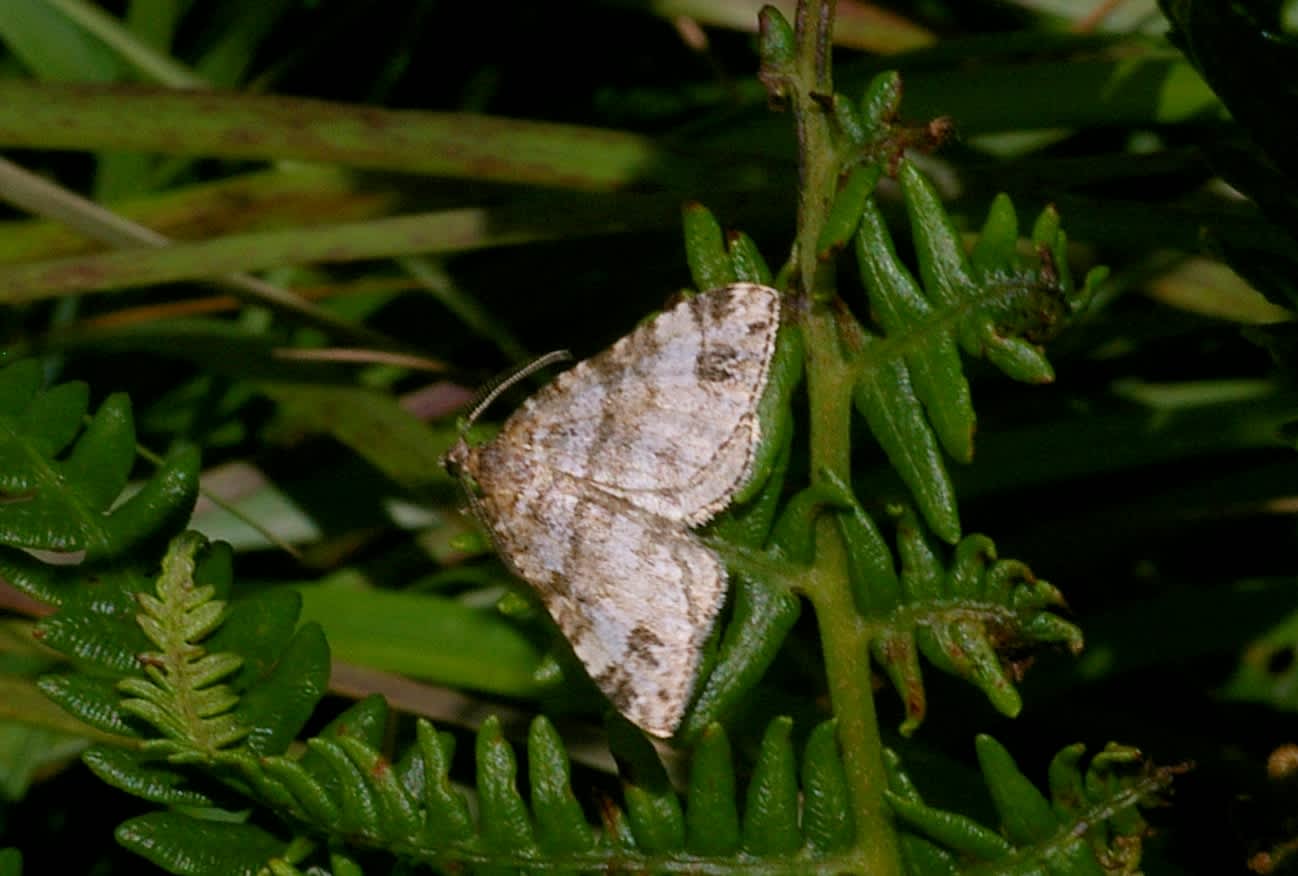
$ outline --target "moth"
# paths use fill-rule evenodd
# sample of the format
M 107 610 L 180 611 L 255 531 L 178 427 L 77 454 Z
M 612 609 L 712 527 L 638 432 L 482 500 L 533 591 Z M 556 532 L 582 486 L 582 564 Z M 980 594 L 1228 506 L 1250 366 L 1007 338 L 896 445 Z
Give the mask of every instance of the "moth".
M 693 530 L 711 520 L 748 484 L 763 435 L 757 410 L 767 386 L 781 318 L 781 297 L 774 288 L 738 282 L 685 299 L 646 322 L 601 353 L 566 370 L 517 409 L 491 441 L 471 447 L 463 434 L 446 456 L 447 469 L 465 481 L 472 506 L 505 563 L 533 588 L 597 686 L 628 719 L 655 737 L 673 736 L 688 708 L 704 647 L 727 594 L 726 570 L 717 554 Z M 497 395 L 499 387 L 472 411 L 469 422 Z

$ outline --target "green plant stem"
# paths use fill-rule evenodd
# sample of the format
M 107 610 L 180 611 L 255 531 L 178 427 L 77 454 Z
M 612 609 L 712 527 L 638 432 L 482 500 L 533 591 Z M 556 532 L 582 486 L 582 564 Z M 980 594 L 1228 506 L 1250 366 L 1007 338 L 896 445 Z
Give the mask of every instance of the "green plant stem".
M 833 90 L 829 56 L 834 0 L 800 0 L 796 19 L 797 59 L 790 86 L 799 146 L 800 186 L 796 261 L 803 308 L 802 328 L 807 356 L 812 482 L 831 477 L 850 484 L 851 395 L 853 371 L 843 349 L 834 304 L 834 270 L 832 260 L 820 261 L 816 247 L 834 194 L 839 168 L 827 105 Z M 873 701 L 869 664 L 869 634 L 851 598 L 846 550 L 833 519 L 827 516 L 817 522 L 814 566 L 805 581 L 805 591 L 813 606 L 821 633 L 830 691 L 849 788 L 861 871 L 877 876 L 899 876 L 904 872 L 897 837 L 882 791 L 887 787 L 882 745 Z
M 798 142 L 800 182 L 798 208 L 797 261 L 802 287 L 811 302 L 832 299 L 834 276 L 832 262 L 823 262 L 818 258 L 817 243 L 828 212 L 838 168 L 829 120 L 823 104 L 832 96 L 832 80 L 829 53 L 834 0 L 800 0 L 796 17 L 797 59 L 790 87 Z
M 870 680 L 868 632 L 864 629 L 845 583 L 846 557 L 841 541 L 821 530 L 818 539 L 817 585 L 812 600 L 821 635 L 830 694 L 837 723 L 838 737 L 850 794 L 860 872 L 878 876 L 904 873 L 891 814 L 882 792 L 888 786 Z
M 869 661 L 870 629 L 863 621 L 851 597 L 847 553 L 834 519 L 826 515 L 817 523 L 814 565 L 803 586 L 815 612 L 820 632 L 833 710 L 850 793 L 861 871 L 874 875 L 903 873 L 896 834 L 882 792 L 887 786 L 882 743 L 873 700 Z M 841 353 L 835 315 L 828 306 L 820 305 L 802 323 L 806 338 L 808 393 L 811 412 L 811 453 L 813 480 L 823 480 L 828 472 L 848 483 L 850 464 L 851 388 L 855 373 Z

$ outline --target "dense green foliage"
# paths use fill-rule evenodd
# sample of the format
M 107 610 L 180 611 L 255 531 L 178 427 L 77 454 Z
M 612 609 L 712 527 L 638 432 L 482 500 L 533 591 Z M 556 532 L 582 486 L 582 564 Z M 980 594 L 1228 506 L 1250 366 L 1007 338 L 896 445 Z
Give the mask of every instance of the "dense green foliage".
M 495 10 L 398 0 L 383 11 L 285 0 L 6 0 L 0 4 L 0 147 L 0 197 L 20 211 L 0 223 L 0 298 L 6 305 L 0 401 L 0 876 L 61 871 L 222 873 L 593 872 L 1048 874 L 1282 872 L 1298 861 L 1290 760 L 1298 636 L 1293 589 L 1293 308 L 1298 302 L 1295 4 L 1133 0 L 1081 10 L 1050 0 L 923 4 L 813 3 L 742 10 L 710 0 Z M 739 280 L 775 285 L 786 297 L 753 484 L 702 534 L 731 570 L 731 594 L 684 725 L 670 745 L 656 745 L 607 707 L 540 606 L 492 555 L 438 459 L 458 436 L 455 414 L 489 375 L 559 345 L 589 355 L 680 289 L 703 290 Z M 445 51 L 473 34 L 481 54 Z

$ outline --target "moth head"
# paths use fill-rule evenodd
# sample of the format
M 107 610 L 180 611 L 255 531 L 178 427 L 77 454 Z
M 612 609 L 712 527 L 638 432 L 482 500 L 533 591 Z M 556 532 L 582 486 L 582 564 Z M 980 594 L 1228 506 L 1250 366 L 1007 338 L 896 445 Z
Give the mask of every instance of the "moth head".
M 476 466 L 477 447 L 469 443 L 468 433 L 485 410 L 506 390 L 537 371 L 554 363 L 573 358 L 567 350 L 557 350 L 539 357 L 491 381 L 483 388 L 470 406 L 467 414 L 457 422 L 458 440 L 440 459 L 441 467 L 465 486 L 466 492 L 473 495 L 471 487 Z
M 479 448 L 469 444 L 466 433 L 467 426 L 462 420 L 459 425 L 459 437 L 455 444 L 441 456 L 439 463 L 448 474 L 458 482 L 469 509 L 478 520 L 489 530 L 489 519 L 485 514 L 481 506 L 482 498 L 481 490 L 475 476 L 477 471 L 476 458 Z
M 473 449 L 468 443 L 466 434 L 467 426 L 461 423 L 458 439 L 454 445 L 439 458 L 440 467 L 455 479 L 464 482 L 470 466 L 469 461 Z

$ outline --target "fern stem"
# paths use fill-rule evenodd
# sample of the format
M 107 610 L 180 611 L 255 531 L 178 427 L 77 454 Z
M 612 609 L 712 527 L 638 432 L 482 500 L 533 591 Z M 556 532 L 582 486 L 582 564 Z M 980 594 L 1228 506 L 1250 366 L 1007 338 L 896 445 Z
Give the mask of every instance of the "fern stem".
M 832 517 L 825 516 L 817 523 L 815 561 L 803 587 L 815 611 L 820 632 L 833 710 L 837 723 L 839 744 L 847 778 L 861 869 L 875 876 L 903 873 L 892 817 L 882 793 L 887 787 L 882 742 L 872 694 L 869 660 L 870 629 L 853 603 L 849 583 L 848 560 L 841 534 Z M 851 388 L 854 380 L 853 369 L 841 354 L 835 316 L 827 306 L 820 306 L 803 323 L 808 354 L 807 367 L 813 479 L 824 479 L 829 472 L 846 483 L 850 475 Z
M 796 61 L 789 83 L 799 147 L 800 186 L 796 260 L 804 310 L 803 322 L 810 415 L 811 470 L 813 481 L 832 476 L 850 484 L 851 389 L 854 377 L 844 352 L 834 301 L 834 261 L 819 259 L 818 242 L 830 209 L 840 165 L 827 108 L 832 98 L 831 41 L 834 0 L 799 0 L 795 25 Z M 852 805 L 858 863 L 852 870 L 879 876 L 899 876 L 904 872 L 896 833 L 883 794 L 887 786 L 882 743 L 872 697 L 868 651 L 869 635 L 851 598 L 846 550 L 834 521 L 826 515 L 817 523 L 815 561 L 804 585 L 820 627 L 831 696 Z
M 830 524 L 819 532 L 815 584 L 809 591 L 821 634 L 830 694 L 837 725 L 838 738 L 849 790 L 861 872 L 879 876 L 904 873 L 891 812 L 882 792 L 889 786 L 883 758 L 883 747 L 870 684 L 869 637 L 846 586 L 846 555 L 837 533 Z
M 824 301 L 832 297 L 834 278 L 833 262 L 818 259 L 817 244 L 828 213 L 838 170 L 829 117 L 824 108 L 832 98 L 832 77 L 830 61 L 831 32 L 835 0 L 799 0 L 794 28 L 797 42 L 796 60 L 791 83 L 791 96 L 798 143 L 800 180 L 798 209 L 797 262 L 802 288 L 812 301 Z

